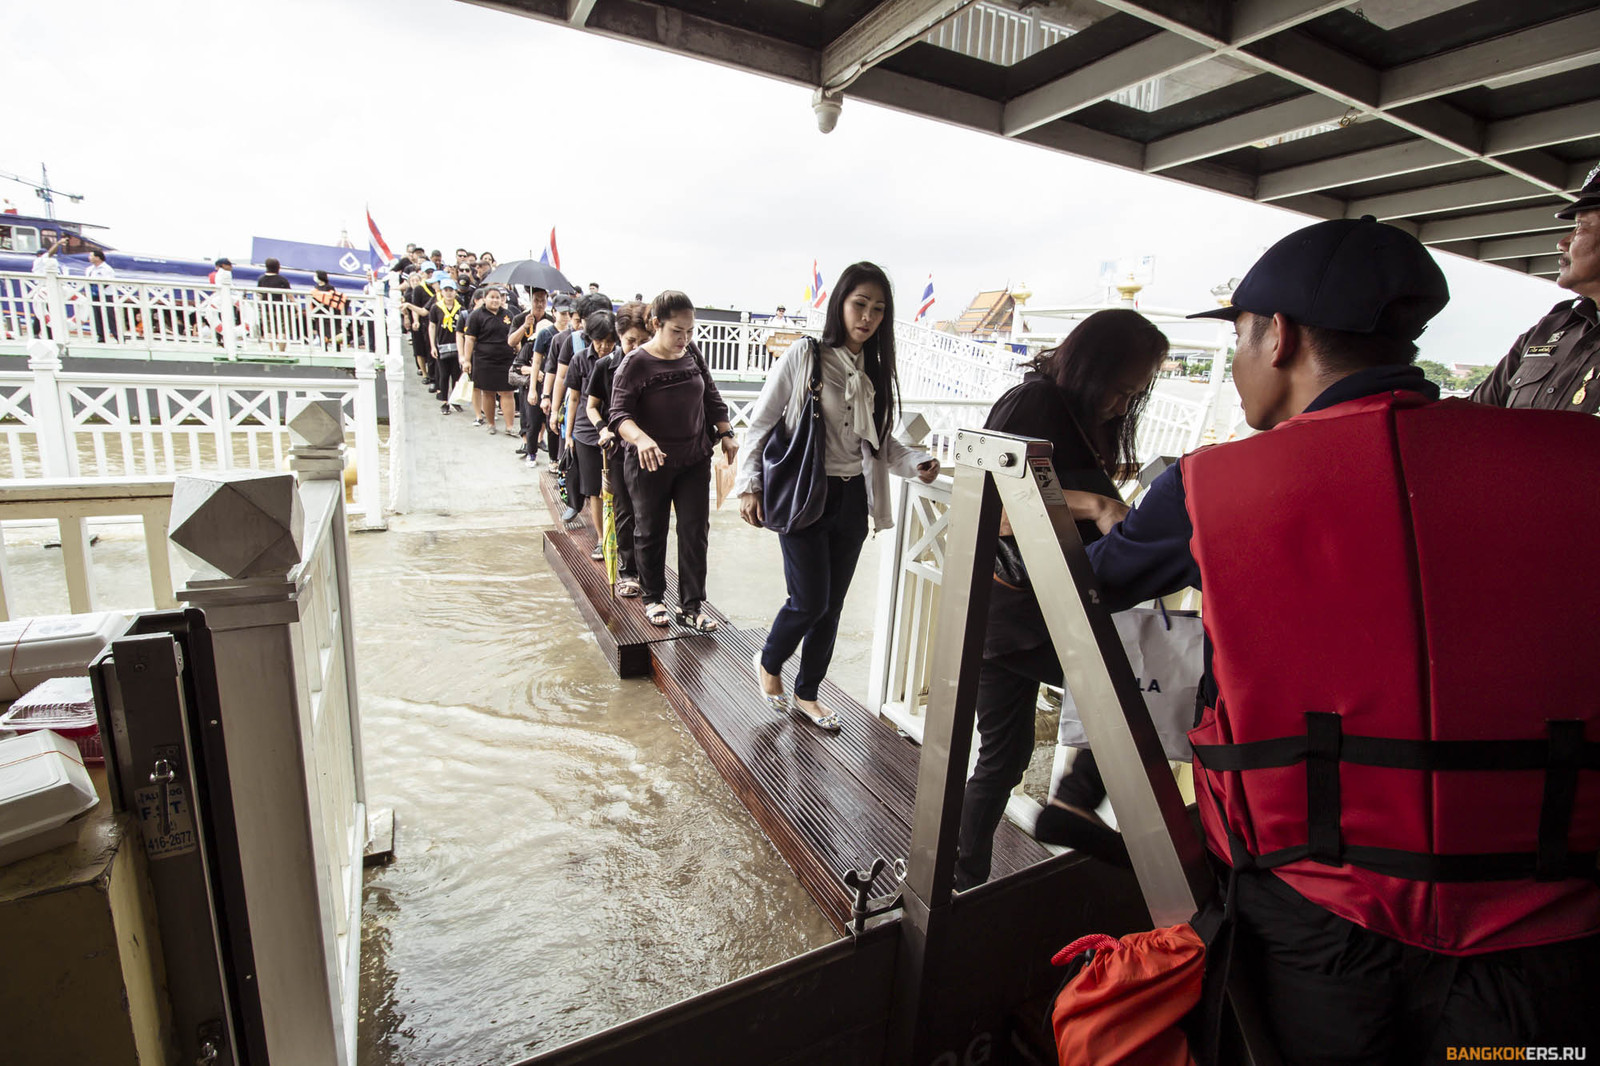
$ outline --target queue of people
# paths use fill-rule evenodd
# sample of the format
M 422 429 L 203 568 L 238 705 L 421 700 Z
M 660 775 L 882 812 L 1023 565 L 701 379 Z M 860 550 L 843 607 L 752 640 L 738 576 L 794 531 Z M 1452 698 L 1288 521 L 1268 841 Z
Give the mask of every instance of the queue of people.
M 1600 474 L 1600 179 L 1593 175 L 1566 218 L 1558 283 L 1576 294 L 1525 333 L 1472 400 L 1443 400 L 1415 365 L 1417 338 L 1450 299 L 1443 273 L 1415 237 L 1368 217 L 1308 225 L 1269 248 L 1236 288 L 1231 306 L 1193 316 L 1230 319 L 1238 336 L 1233 375 L 1253 437 L 1196 451 L 1165 471 L 1131 510 L 1116 493 L 1168 340 L 1135 310 L 1092 314 L 992 406 L 985 427 L 1046 440 L 1109 611 L 1195 587 L 1204 591 L 1207 647 L 1192 744 L 1200 822 L 1236 931 L 1235 964 L 1256 973 L 1276 1049 L 1289 1065 L 1440 1062 L 1449 1046 L 1600 1043 L 1600 713 L 1580 668 L 1600 632 L 1593 613 L 1600 586 L 1584 531 L 1600 527 Z M 463 330 L 463 364 L 521 345 L 512 362 L 528 372 L 521 427 L 530 463 L 542 446 L 568 467 L 569 521 L 604 490 L 616 500 L 620 597 L 641 596 L 650 623 L 669 625 L 664 573 L 669 527 L 676 515 L 680 626 L 711 634 L 705 570 L 713 451 L 734 464 L 742 519 L 778 532 L 787 594 L 752 665 L 760 705 L 834 733 L 840 718 L 817 699 L 832 659 L 839 618 L 868 529 L 890 525 L 888 476 L 936 478 L 938 461 L 892 436 L 898 403 L 891 283 L 876 265 L 855 263 L 834 284 L 821 338 L 796 341 L 768 374 L 740 449 L 715 382 L 693 343 L 694 303 L 680 291 L 617 306 L 597 292 L 512 316 L 488 293 L 482 306 L 506 329 Z M 1032 752 L 1038 687 L 1063 681 L 1039 605 L 1041 595 L 1002 519 L 977 698 L 978 758 L 964 797 L 955 876 L 963 891 L 988 879 L 994 830 Z M 1127 848 L 1093 812 L 1106 795 L 1092 754 L 1084 752 L 1040 816 L 1036 835 L 1126 866 Z M 788 691 L 783 668 L 798 653 L 800 666 Z M 1529 479 L 1529 463 L 1560 476 Z M 496 369 L 482 377 L 498 403 Z

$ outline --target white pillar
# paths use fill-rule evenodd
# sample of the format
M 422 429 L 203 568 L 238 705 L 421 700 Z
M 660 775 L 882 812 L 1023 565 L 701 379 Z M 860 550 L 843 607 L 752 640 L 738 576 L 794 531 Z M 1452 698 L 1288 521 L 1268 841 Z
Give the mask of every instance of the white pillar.
M 232 285 L 225 281 L 218 286 L 217 294 L 224 352 L 229 359 L 236 359 L 238 354 L 238 339 L 235 321 L 235 294 Z M 231 271 L 227 274 L 231 277 Z
M 72 446 L 72 438 L 67 429 L 68 417 L 62 403 L 58 375 L 62 367 L 58 346 L 50 341 L 37 339 L 28 342 L 29 366 L 33 373 L 32 407 L 43 476 L 47 478 L 62 478 L 76 476 L 77 466 Z
M 356 392 L 354 406 L 357 481 L 356 502 L 368 528 L 381 528 L 385 525 L 380 480 L 380 458 L 376 407 L 375 360 L 371 353 L 359 349 L 355 355 Z
M 47 312 L 49 320 L 45 327 L 45 336 L 56 343 L 59 351 L 64 352 L 70 336 L 61 276 L 56 273 L 46 273 L 42 278 L 45 288 Z
M 404 513 L 408 508 L 408 480 L 406 476 L 406 455 L 407 439 L 404 403 L 404 385 L 407 368 L 404 362 L 398 302 L 379 290 L 380 304 L 374 320 L 374 328 L 379 331 L 377 342 L 385 372 L 389 422 L 389 498 L 387 510 L 391 513 Z

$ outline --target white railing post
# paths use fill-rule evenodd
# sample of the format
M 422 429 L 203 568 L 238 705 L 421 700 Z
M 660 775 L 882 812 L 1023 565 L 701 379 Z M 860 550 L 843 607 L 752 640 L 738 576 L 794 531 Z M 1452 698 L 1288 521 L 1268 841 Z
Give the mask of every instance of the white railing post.
M 866 708 L 870 713 L 881 716 L 888 696 L 890 681 L 895 672 L 892 660 L 895 649 L 896 618 L 899 608 L 898 597 L 901 581 L 903 535 L 906 528 L 909 493 L 907 484 L 901 479 L 893 479 L 892 485 L 895 495 L 893 528 L 881 539 L 878 592 L 876 600 Z
M 741 311 L 738 339 L 739 353 L 737 372 L 741 379 L 747 379 L 753 370 L 752 361 L 755 334 L 748 311 Z
M 43 477 L 58 478 L 76 476 L 71 437 L 67 430 L 68 416 L 63 403 L 58 375 L 62 368 L 58 345 L 49 341 L 37 339 L 29 343 L 29 367 L 33 374 L 32 405 Z
M 354 411 L 356 444 L 356 501 L 367 528 L 385 528 L 380 480 L 380 458 L 377 419 L 375 362 L 373 354 L 359 349 L 356 354 Z
M 387 295 L 381 286 L 374 284 L 373 289 L 378 302 L 373 313 L 372 326 L 376 351 L 385 373 L 388 412 L 389 484 L 388 512 L 402 513 L 408 509 L 408 489 L 405 466 L 406 429 L 403 386 L 405 370 L 401 354 L 398 304 Z
M 47 273 L 42 276 L 46 297 L 45 301 L 48 321 L 44 324 L 43 334 L 56 343 L 59 351 L 64 352 L 70 336 L 61 276 L 57 273 Z
M 231 792 L 265 1040 L 272 1061 L 351 1066 L 354 1056 L 354 975 L 359 962 L 359 850 L 352 886 L 350 845 L 364 847 L 366 829 L 356 776 L 335 729 L 354 708 L 338 707 L 322 659 L 329 654 L 346 692 L 353 690 L 354 665 L 343 634 L 326 632 L 334 609 L 349 618 L 343 601 L 336 608 L 328 602 L 326 569 L 343 528 L 340 483 L 342 432 L 337 410 L 323 406 L 307 418 L 338 438 L 295 449 L 295 464 L 308 482 L 301 487 L 291 475 L 249 474 L 180 478 L 173 491 L 172 540 L 201 566 L 179 597 L 204 610 L 211 631 L 218 693 L 224 712 Z M 335 824 L 360 819 L 354 836 L 330 837 L 330 811 Z
M 233 287 L 229 281 L 224 280 L 219 284 L 217 295 L 224 353 L 231 360 L 238 358 L 238 345 L 237 328 L 235 322 L 235 297 Z

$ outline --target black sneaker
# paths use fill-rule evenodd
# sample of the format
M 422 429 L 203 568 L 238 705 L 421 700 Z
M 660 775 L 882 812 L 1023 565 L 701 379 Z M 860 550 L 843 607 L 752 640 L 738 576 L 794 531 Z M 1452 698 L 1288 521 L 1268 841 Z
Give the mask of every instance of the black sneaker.
M 449 404 L 441 404 L 441 413 L 445 415 L 451 414 L 451 410 Z

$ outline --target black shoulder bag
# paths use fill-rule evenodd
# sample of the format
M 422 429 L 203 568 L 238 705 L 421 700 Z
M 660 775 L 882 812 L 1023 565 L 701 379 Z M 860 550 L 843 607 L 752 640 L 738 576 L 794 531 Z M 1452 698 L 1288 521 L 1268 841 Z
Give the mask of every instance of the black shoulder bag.
M 791 430 L 782 418 L 765 440 L 762 453 L 762 486 L 763 526 L 781 534 L 798 531 L 815 522 L 821 515 L 826 502 L 826 482 L 824 470 L 824 432 L 821 422 L 821 393 L 822 375 L 820 345 L 812 338 L 809 347 L 812 363 L 808 396 L 797 424 Z

